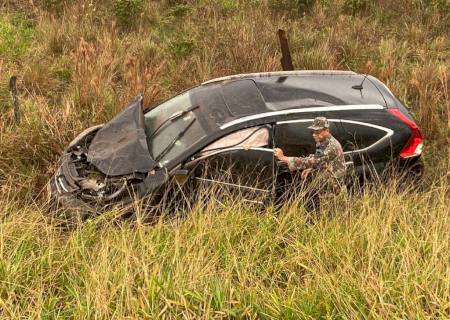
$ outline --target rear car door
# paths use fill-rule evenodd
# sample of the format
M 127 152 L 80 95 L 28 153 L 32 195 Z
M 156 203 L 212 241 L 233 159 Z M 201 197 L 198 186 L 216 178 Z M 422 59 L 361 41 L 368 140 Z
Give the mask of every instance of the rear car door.
M 386 135 L 390 134 L 391 130 L 384 127 L 372 124 L 368 122 L 358 121 L 347 119 L 340 119 L 339 123 L 341 128 L 339 136 L 347 160 L 352 160 L 357 172 L 362 173 L 374 169 L 377 171 L 381 171 L 389 159 L 389 152 L 379 152 L 375 147 Z

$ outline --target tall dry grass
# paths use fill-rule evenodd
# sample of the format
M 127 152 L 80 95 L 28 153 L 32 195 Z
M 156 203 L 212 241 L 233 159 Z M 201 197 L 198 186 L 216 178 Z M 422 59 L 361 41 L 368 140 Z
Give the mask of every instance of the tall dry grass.
M 384 188 L 367 189 L 361 196 L 343 194 L 324 202 L 315 224 L 307 223 L 307 215 L 302 206 L 294 201 L 275 214 L 269 210 L 262 214 L 255 214 L 255 208 L 236 198 L 220 203 L 213 197 L 201 198 L 183 220 L 162 218 L 150 227 L 139 222 L 114 224 L 102 215 L 69 232 L 61 232 L 50 223 L 39 205 L 20 203 L 3 198 L 1 204 L 4 210 L 0 227 L 0 244 L 2 259 L 0 263 L 0 282 L 2 316 L 8 318 L 166 318 L 279 318 L 286 319 L 349 318 L 390 319 L 417 318 L 444 319 L 448 317 L 450 292 L 450 248 L 449 187 L 443 179 L 420 194 L 391 184 Z M 118 213 L 108 212 L 109 217 Z

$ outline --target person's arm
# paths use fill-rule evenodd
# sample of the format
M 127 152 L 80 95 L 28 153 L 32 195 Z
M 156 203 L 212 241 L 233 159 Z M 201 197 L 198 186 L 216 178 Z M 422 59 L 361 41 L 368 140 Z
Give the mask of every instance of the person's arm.
M 332 147 L 328 147 L 321 153 L 317 153 L 301 159 L 302 164 L 306 170 L 308 168 L 316 169 L 324 166 L 332 161 L 337 155 L 337 151 Z
M 305 162 L 308 157 L 287 157 L 286 156 L 287 160 L 286 162 L 288 166 L 290 171 L 301 170 L 303 170 L 309 168 L 306 164 L 306 162 Z
M 290 171 L 300 170 L 307 169 L 304 165 L 304 161 L 305 157 L 288 157 L 284 155 L 283 151 L 279 148 L 275 148 L 274 150 L 274 154 L 277 159 L 287 164 L 289 168 Z

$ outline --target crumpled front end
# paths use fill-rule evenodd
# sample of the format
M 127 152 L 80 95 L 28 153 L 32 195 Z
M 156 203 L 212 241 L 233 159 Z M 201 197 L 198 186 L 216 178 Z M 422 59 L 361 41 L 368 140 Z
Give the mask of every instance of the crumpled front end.
M 98 209 L 120 201 L 127 202 L 131 200 L 129 187 L 134 184 L 144 181 L 146 174 L 142 173 L 117 176 L 112 177 L 104 174 L 97 169 L 87 158 L 88 150 L 89 145 L 99 128 L 87 132 L 67 149 L 62 156 L 57 170 L 49 184 L 51 199 L 64 208 L 80 207 L 81 203 L 83 208 L 91 213 Z
M 86 130 L 73 140 L 63 154 L 60 160 L 58 169 L 49 182 L 48 189 L 52 203 L 61 208 L 76 211 L 78 217 L 82 219 L 95 214 L 115 204 L 129 204 L 136 198 L 142 197 L 162 186 L 168 179 L 167 173 L 161 168 L 156 167 L 157 163 L 151 159 L 146 145 L 142 143 L 143 126 L 141 114 L 141 100 L 136 98 L 134 102 L 107 124 L 93 127 Z M 114 170 L 106 170 L 106 165 Z M 105 144 L 108 140 L 115 143 Z M 104 145 L 103 149 L 99 149 L 99 145 Z

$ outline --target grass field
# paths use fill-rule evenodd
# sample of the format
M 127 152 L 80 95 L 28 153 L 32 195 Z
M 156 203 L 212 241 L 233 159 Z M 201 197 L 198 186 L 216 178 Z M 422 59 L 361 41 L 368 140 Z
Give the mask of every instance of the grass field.
M 360 0 L 248 0 L 153 1 L 135 0 L 2 0 L 0 9 L 0 318 L 96 318 L 100 319 L 171 318 L 390 319 L 448 319 L 450 315 L 450 163 L 449 114 L 450 4 L 445 0 L 376 1 Z M 152 105 L 204 80 L 236 73 L 281 70 L 276 32 L 279 27 L 287 30 L 296 69 L 340 69 L 372 74 L 388 85 L 395 94 L 411 108 L 426 140 L 424 155 L 426 173 L 421 189 L 410 189 L 393 183 L 368 189 L 359 196 L 339 195 L 324 203 L 319 221 L 315 225 L 307 224 L 304 209 L 294 200 L 275 215 L 270 209 L 261 214 L 238 199 L 221 204 L 208 196 L 181 220 L 164 218 L 151 226 L 135 221 L 112 223 L 110 218 L 116 212 L 109 212 L 70 231 L 61 231 L 47 218 L 44 187 L 64 146 L 85 128 L 109 120 L 133 97 L 143 92 L 146 105 Z M 12 75 L 17 75 L 22 122 L 16 125 L 7 83 Z

